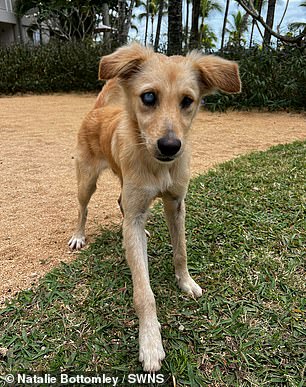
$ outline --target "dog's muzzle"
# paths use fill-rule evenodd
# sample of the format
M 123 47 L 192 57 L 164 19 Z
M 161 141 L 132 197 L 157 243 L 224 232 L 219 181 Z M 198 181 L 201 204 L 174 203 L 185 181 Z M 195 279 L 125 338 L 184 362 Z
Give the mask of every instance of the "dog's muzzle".
M 174 160 L 178 154 L 181 148 L 181 142 L 176 136 L 171 133 L 171 134 L 168 135 L 157 140 L 157 146 L 158 152 L 157 159 L 161 161 L 168 162 Z

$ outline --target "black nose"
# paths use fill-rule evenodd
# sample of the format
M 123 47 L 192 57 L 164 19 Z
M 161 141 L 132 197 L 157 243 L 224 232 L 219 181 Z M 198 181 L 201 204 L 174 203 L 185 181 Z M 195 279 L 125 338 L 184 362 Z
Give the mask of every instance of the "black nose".
M 161 138 L 157 141 L 157 145 L 161 155 L 169 157 L 173 156 L 178 153 L 181 147 L 181 142 L 179 139 L 167 136 Z

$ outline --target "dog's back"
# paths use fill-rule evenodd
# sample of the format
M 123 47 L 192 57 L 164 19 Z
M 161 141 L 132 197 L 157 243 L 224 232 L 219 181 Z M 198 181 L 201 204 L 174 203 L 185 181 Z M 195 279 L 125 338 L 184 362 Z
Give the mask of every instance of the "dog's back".
M 106 82 L 98 96 L 95 103 L 94 108 L 95 109 L 100 108 L 107 105 L 117 105 L 122 106 L 123 104 L 123 91 L 119 83 L 118 82 L 117 77 Z

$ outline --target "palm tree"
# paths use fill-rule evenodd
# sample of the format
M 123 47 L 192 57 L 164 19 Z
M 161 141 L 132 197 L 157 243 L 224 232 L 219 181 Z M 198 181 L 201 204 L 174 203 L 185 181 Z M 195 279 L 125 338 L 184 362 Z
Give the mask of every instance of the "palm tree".
M 211 0 L 201 0 L 201 13 L 202 21 L 209 16 L 209 14 L 213 11 L 223 12 L 222 11 L 222 7 L 217 1 Z
M 247 13 L 243 15 L 239 10 L 236 14 L 232 14 L 233 22 L 229 22 L 231 29 L 226 30 L 230 33 L 229 42 L 229 44 L 234 46 L 235 47 L 242 47 L 246 42 L 246 41 L 243 36 L 243 35 L 248 29 L 248 17 L 249 15 Z
M 259 16 L 261 16 L 262 7 L 266 1 L 266 0 L 255 0 L 254 3 L 254 7 L 258 12 Z M 261 32 L 258 27 L 257 22 L 253 17 L 252 21 L 252 25 L 250 39 L 249 47 L 253 46 L 252 45 L 254 32 L 255 26 L 256 24 L 257 26 L 257 27 L 260 33 L 262 33 Z
M 204 47 L 205 51 L 205 52 L 209 52 L 212 49 L 216 47 L 217 37 L 216 35 L 207 24 L 203 24 L 202 26 L 201 24 L 200 35 L 200 42 L 202 47 Z
M 306 23 L 304 22 L 294 22 L 289 25 L 289 27 L 292 31 L 296 31 L 301 30 L 305 33 L 306 33 Z M 304 1 L 298 6 L 305 7 L 306 7 L 306 1 Z
M 157 51 L 159 46 L 160 35 L 161 29 L 161 25 L 163 17 L 164 16 L 167 14 L 167 9 L 168 5 L 166 0 L 159 0 L 158 5 L 158 18 L 156 30 L 154 47 L 155 51 Z
M 146 2 L 142 1 L 140 2 L 139 6 L 141 6 L 146 10 L 138 15 L 138 18 L 141 22 L 145 17 L 145 33 L 144 44 L 147 45 L 148 30 L 149 20 L 149 0 L 144 1 Z
M 189 17 L 190 11 L 189 13 L 190 8 L 189 8 L 191 1 L 192 0 L 186 0 L 186 16 L 185 25 L 184 36 L 184 40 L 185 48 L 189 47 L 188 46 L 188 42 L 189 26 Z
M 197 48 L 201 42 L 202 37 L 201 35 L 201 31 L 207 31 L 204 26 L 204 22 L 211 12 L 215 10 L 221 12 L 222 8 L 220 4 L 216 1 L 212 0 L 193 0 L 192 3 L 193 6 L 192 11 L 192 22 L 191 33 L 190 44 L 191 48 Z M 201 24 L 199 29 L 199 18 L 201 18 Z
M 210 13 L 214 11 L 222 12 L 222 8 L 220 4 L 218 2 L 211 0 L 201 0 L 201 5 L 200 10 L 201 20 L 199 41 L 202 46 L 207 50 L 211 49 L 216 46 L 214 45 L 216 44 L 212 43 L 217 41 L 217 37 L 205 22 L 205 19 L 209 17 Z
M 168 15 L 168 55 L 180 55 L 182 51 L 182 0 L 169 0 Z
M 201 16 L 200 35 L 200 42 L 202 42 L 202 32 L 204 32 L 208 33 L 208 31 L 213 32 L 208 28 L 204 28 L 205 23 L 205 19 L 209 18 L 210 13 L 214 11 L 222 12 L 222 8 L 220 4 L 216 1 L 210 0 L 201 0 Z
M 146 0 L 146 2 L 142 1 L 140 5 L 145 8 L 145 12 L 144 12 L 139 15 L 139 19 L 141 20 L 144 18 L 146 19 L 145 38 L 145 45 L 147 45 L 148 32 L 149 18 L 151 22 L 151 25 L 150 44 L 153 45 L 154 39 L 154 23 L 156 15 L 159 13 L 160 5 L 160 3 L 165 3 L 158 0 Z M 162 8 L 164 8 L 164 4 L 162 4 Z M 163 12 L 162 15 L 163 17 Z
M 201 0 L 192 0 L 192 22 L 190 35 L 189 48 L 196 48 L 198 47 L 199 37 L 199 21 L 201 9 Z
M 223 26 L 222 30 L 221 47 L 221 52 L 222 52 L 224 47 L 224 43 L 226 28 L 227 21 L 228 17 L 228 13 L 229 9 L 230 0 L 227 0 L 226 3 L 225 11 L 224 16 Z
M 276 4 L 276 0 L 268 0 L 268 9 L 267 13 L 266 24 L 272 29 L 273 27 L 275 10 Z M 271 41 L 271 32 L 266 28 L 265 30 L 263 42 L 263 46 L 269 46 Z

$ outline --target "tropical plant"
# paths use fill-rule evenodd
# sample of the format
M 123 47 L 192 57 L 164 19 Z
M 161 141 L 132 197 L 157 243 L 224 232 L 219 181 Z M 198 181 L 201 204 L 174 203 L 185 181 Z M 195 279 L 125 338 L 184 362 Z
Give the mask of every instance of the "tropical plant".
M 248 30 L 249 21 L 248 18 L 248 14 L 242 14 L 240 10 L 236 14 L 232 14 L 232 17 L 233 21 L 228 21 L 229 24 L 231 28 L 231 29 L 226 30 L 229 32 L 229 43 L 228 41 L 229 46 L 237 47 L 241 47 L 245 45 L 246 41 L 244 37 L 244 33 Z
M 294 22 L 289 25 L 289 29 L 293 31 L 297 31 L 299 30 L 304 31 L 304 34 L 306 34 L 306 23 L 304 22 Z M 305 12 L 306 10 L 306 0 L 299 5 L 301 7 L 305 7 Z
M 270 34 L 270 39 L 272 35 L 277 38 L 281 42 L 285 44 L 293 44 L 299 46 L 301 46 L 306 36 L 306 29 L 297 35 L 292 37 L 292 34 L 287 34 L 283 35 L 274 30 L 272 26 L 265 21 L 255 8 L 253 0 L 236 0 L 239 4 L 249 15 L 263 26 L 266 31 Z M 270 15 L 272 15 L 272 1 L 276 0 L 271 0 L 271 8 Z
M 201 18 L 201 23 L 199 33 L 200 31 L 199 38 L 199 42 L 201 46 L 205 48 L 206 51 L 216 47 L 214 43 L 218 40 L 216 36 L 210 27 L 207 25 L 206 20 L 210 15 L 213 11 L 222 12 L 222 8 L 220 4 L 218 2 L 211 0 L 201 0 L 200 14 Z
M 217 1 L 211 0 L 201 0 L 201 8 L 200 6 L 201 13 L 202 23 L 206 17 L 207 19 L 211 13 L 211 12 L 215 11 L 222 12 L 222 7 Z
M 211 12 L 216 11 L 221 12 L 222 8 L 220 4 L 216 1 L 212 0 L 192 0 L 192 22 L 190 38 L 190 48 L 198 48 L 202 45 L 208 49 L 214 48 L 214 43 L 213 43 L 215 35 L 209 27 L 205 25 L 206 23 L 206 19 L 210 16 Z M 198 25 L 200 20 L 200 26 Z
M 138 19 L 141 20 L 145 19 L 145 33 L 144 44 L 147 45 L 149 26 L 149 21 L 150 19 L 151 27 L 150 40 L 150 44 L 153 45 L 154 41 L 154 24 L 156 16 L 158 15 L 158 27 L 156 31 L 155 39 L 159 42 L 160 31 L 160 27 L 162 18 L 165 14 L 166 2 L 163 0 L 147 0 L 145 1 L 141 1 L 140 4 L 141 7 L 144 8 L 144 12 L 143 12 L 138 15 Z M 157 46 L 158 48 L 158 43 Z
M 216 43 L 218 39 L 216 35 L 212 30 L 207 24 L 202 24 L 200 27 L 200 40 L 201 48 L 202 46 L 205 50 L 205 52 L 208 52 L 217 47 L 216 46 L 215 42 Z

